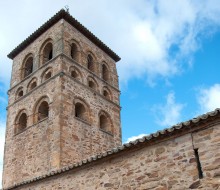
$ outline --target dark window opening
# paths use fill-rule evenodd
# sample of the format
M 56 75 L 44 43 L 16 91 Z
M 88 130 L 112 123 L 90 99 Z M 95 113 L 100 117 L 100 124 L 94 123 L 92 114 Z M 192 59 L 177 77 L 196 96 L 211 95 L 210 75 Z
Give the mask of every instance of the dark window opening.
M 86 110 L 84 106 L 80 103 L 76 103 L 75 108 L 75 117 L 85 120 L 86 120 Z
M 45 47 L 43 51 L 43 64 L 52 59 L 53 57 L 53 48 L 52 43 L 48 43 Z
M 199 156 L 198 149 L 194 149 L 195 158 L 196 158 L 198 172 L 199 178 L 200 179 L 204 178 L 203 177 L 203 173 L 200 160 Z
M 100 128 L 105 131 L 107 132 L 111 132 L 111 126 L 109 118 L 108 119 L 105 115 L 101 115 L 99 119 L 100 121 Z
M 89 82 L 88 86 L 93 89 L 96 89 L 96 86 L 94 82 L 93 81 L 89 81 Z
M 23 95 L 23 91 L 22 90 L 18 93 L 18 97 L 22 97 Z
M 49 54 L 48 59 L 51 60 L 53 56 L 52 50 L 50 50 Z
M 44 80 L 49 80 L 47 79 L 51 78 L 52 74 L 53 73 L 49 72 L 45 74 Z
M 17 129 L 16 128 L 16 133 L 18 133 L 24 130 L 27 126 L 27 115 L 24 113 L 22 113 L 18 121 L 18 123 L 16 127 Z
M 110 95 L 109 95 L 108 91 L 104 90 L 103 95 L 108 99 L 110 99 Z
M 77 48 L 76 44 L 73 43 L 71 46 L 71 58 L 75 60 L 77 60 Z
M 102 78 L 106 81 L 110 80 L 109 79 L 109 72 L 107 66 L 103 64 L 102 67 Z
M 29 75 L 33 72 L 33 57 L 29 57 L 26 62 L 23 69 L 24 69 L 24 77 L 23 78 L 27 77 Z
M 94 72 L 95 70 L 93 57 L 90 55 L 88 55 L 87 60 L 87 65 L 88 63 L 87 67 L 90 71 Z
M 45 101 L 43 101 L 40 105 L 38 109 L 38 121 L 40 121 L 48 117 L 49 115 L 49 106 L 47 102 Z
M 78 78 L 78 74 L 75 70 L 71 72 L 71 77 L 76 78 Z
M 35 87 L 36 89 L 37 84 L 38 83 L 34 82 L 30 85 L 30 91 L 34 89 Z

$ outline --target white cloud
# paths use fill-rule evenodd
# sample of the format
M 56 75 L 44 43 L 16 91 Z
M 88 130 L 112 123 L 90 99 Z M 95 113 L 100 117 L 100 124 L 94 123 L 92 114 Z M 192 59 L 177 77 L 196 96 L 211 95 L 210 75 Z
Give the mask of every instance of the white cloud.
M 175 94 L 172 92 L 168 94 L 166 98 L 166 103 L 162 105 L 155 105 L 152 110 L 153 110 L 154 114 L 155 112 L 156 120 L 157 124 L 161 126 L 168 127 L 169 127 L 179 122 L 180 122 L 181 118 L 181 112 L 185 105 L 180 103 L 177 103 L 175 100 Z
M 206 88 L 200 88 L 199 91 L 197 98 L 197 100 L 199 104 L 200 107 L 200 111 L 198 112 L 204 113 L 206 112 L 215 110 L 216 108 L 220 108 L 220 84 L 214 84 L 213 86 Z
M 9 81 L 10 69 L 11 65 L 9 60 L 5 58 L 8 53 L 56 12 L 65 5 L 69 5 L 70 13 L 115 51 L 122 57 L 122 61 L 118 64 L 119 74 L 121 82 L 127 81 L 129 78 L 144 76 L 149 80 L 153 79 L 158 76 L 168 78 L 178 73 L 182 72 L 183 64 L 183 60 L 191 64 L 193 54 L 201 45 L 198 38 L 203 34 L 212 33 L 216 31 L 212 28 L 217 28 L 220 24 L 220 4 L 218 0 L 214 0 L 210 1 L 206 0 L 202 1 L 197 0 L 193 1 L 189 0 L 176 0 L 174 4 L 172 0 L 160 0 L 156 1 L 142 0 L 137 1 L 129 0 L 114 0 L 110 1 L 104 0 L 93 0 L 89 1 L 75 0 L 68 0 L 58 1 L 52 4 L 49 1 L 35 0 L 30 1 L 22 0 L 17 3 L 11 0 L 0 2 L 0 19 L 2 28 L 0 32 L 1 49 L 0 56 L 1 60 L 0 81 Z M 170 53 L 171 49 L 175 47 L 175 53 Z
M 125 143 L 129 143 L 131 141 L 135 141 L 135 140 L 143 137 L 149 135 L 147 134 L 138 134 L 140 135 L 129 137 L 125 142 Z

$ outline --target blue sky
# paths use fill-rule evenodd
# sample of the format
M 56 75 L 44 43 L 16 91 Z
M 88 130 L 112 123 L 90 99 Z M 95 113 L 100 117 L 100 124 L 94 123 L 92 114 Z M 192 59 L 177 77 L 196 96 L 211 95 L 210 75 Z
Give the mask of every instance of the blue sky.
M 114 0 L 110 1 L 104 0 L 65 0 L 61 1 L 25 0 L 15 1 L 9 0 L 7 1 L 0 1 L 0 21 L 1 25 L 0 36 L 0 154 L 0 170 L 1 172 L 3 152 L 5 123 L 6 119 L 7 93 L 9 86 L 11 67 L 12 61 L 7 58 L 7 54 L 39 27 L 57 12 L 66 5 L 69 5 L 70 14 L 78 20 L 119 55 L 123 58 L 117 64 L 121 93 L 121 104 L 122 108 L 121 115 L 123 137 L 123 142 L 139 137 L 144 134 L 148 134 L 175 124 L 192 118 L 198 115 L 215 109 L 220 106 L 220 29 L 220 4 L 218 0 L 209 1 L 207 0 L 202 1 L 178 0 L 174 2 L 173 0 L 141 0 L 137 1 L 129 0 Z

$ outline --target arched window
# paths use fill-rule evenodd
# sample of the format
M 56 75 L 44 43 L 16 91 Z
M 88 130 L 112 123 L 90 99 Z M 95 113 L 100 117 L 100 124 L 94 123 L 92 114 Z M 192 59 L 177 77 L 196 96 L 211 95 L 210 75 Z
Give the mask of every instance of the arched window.
M 93 89 L 96 90 L 98 89 L 98 85 L 96 81 L 91 77 L 88 77 L 87 82 L 88 80 L 88 86 Z
M 83 120 L 87 120 L 87 116 L 86 109 L 84 105 L 78 102 L 78 103 L 75 104 L 75 117 L 79 118 Z
M 73 67 L 71 67 L 70 70 L 71 77 L 76 79 L 80 81 L 81 81 L 82 77 L 81 73 L 80 72 L 77 68 Z
M 112 133 L 112 128 L 110 118 L 106 115 L 108 114 L 102 113 L 101 113 L 99 117 L 99 121 L 100 129 L 102 129 L 102 130 L 107 132 Z
M 43 60 L 42 64 L 46 63 L 47 62 L 53 58 L 53 46 L 51 42 L 47 43 L 47 44 L 43 49 Z
M 47 69 L 46 68 L 46 72 L 45 70 L 42 76 L 42 82 L 43 82 L 47 80 L 52 77 L 52 69 L 51 68 Z
M 72 43 L 71 46 L 71 53 L 70 51 L 71 58 L 77 61 L 78 61 L 78 52 L 77 45 L 74 43 Z
M 46 101 L 42 101 L 44 102 L 40 102 L 42 103 L 39 105 L 37 114 L 38 116 L 38 121 L 40 121 L 48 117 L 49 115 L 49 106 L 47 102 Z
M 75 106 L 74 109 L 75 112 L 74 113 L 76 118 L 78 118 L 87 122 L 90 122 L 90 110 L 88 105 L 83 99 L 79 98 L 77 98 L 76 100 L 75 98 L 74 105 Z
M 71 73 L 71 77 L 76 78 L 80 77 L 79 76 L 78 74 L 74 69 Z
M 95 65 L 93 57 L 89 54 L 87 57 L 87 67 L 90 71 L 95 72 Z
M 23 88 L 21 86 L 17 91 L 16 95 L 16 99 L 17 99 L 23 96 L 24 95 L 23 90 Z
M 30 91 L 34 89 L 35 87 L 36 89 L 37 84 L 35 80 L 30 86 Z
M 88 86 L 93 89 L 95 90 L 96 88 L 96 86 L 94 82 L 93 81 L 89 81 L 89 82 Z
M 21 113 L 19 117 L 17 119 L 15 129 L 15 134 L 22 132 L 27 126 L 27 117 L 26 113 Z
M 103 96 L 107 99 L 111 100 L 113 98 L 111 98 L 112 96 L 111 92 L 107 87 L 103 87 Z
M 104 64 L 102 64 L 102 77 L 105 81 L 109 81 L 109 71 L 106 65 Z
M 23 73 L 22 79 L 25 78 L 30 75 L 33 71 L 33 57 L 31 56 L 29 56 L 26 60 L 22 69 Z
M 32 90 L 37 87 L 37 78 L 34 77 L 29 83 L 27 88 L 28 90 L 27 89 L 28 92 Z
M 110 100 L 111 99 L 110 96 L 109 92 L 106 90 L 105 91 L 104 89 L 103 94 L 106 98 Z

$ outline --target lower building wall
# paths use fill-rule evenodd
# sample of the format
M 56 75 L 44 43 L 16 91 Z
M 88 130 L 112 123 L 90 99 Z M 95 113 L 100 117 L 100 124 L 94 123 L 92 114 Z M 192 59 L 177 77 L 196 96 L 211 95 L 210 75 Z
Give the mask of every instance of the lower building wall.
M 152 144 L 143 143 L 145 146 L 139 144 L 121 152 L 104 158 L 60 174 L 16 188 L 18 190 L 56 190 L 60 189 L 71 190 L 115 189 L 130 190 L 137 189 L 172 190 L 199 189 L 211 190 L 220 189 L 220 126 L 219 124 L 197 132 L 185 134 L 179 137 L 167 139 L 162 142 Z M 197 164 L 194 152 L 197 147 L 201 166 L 203 178 L 199 180 Z

